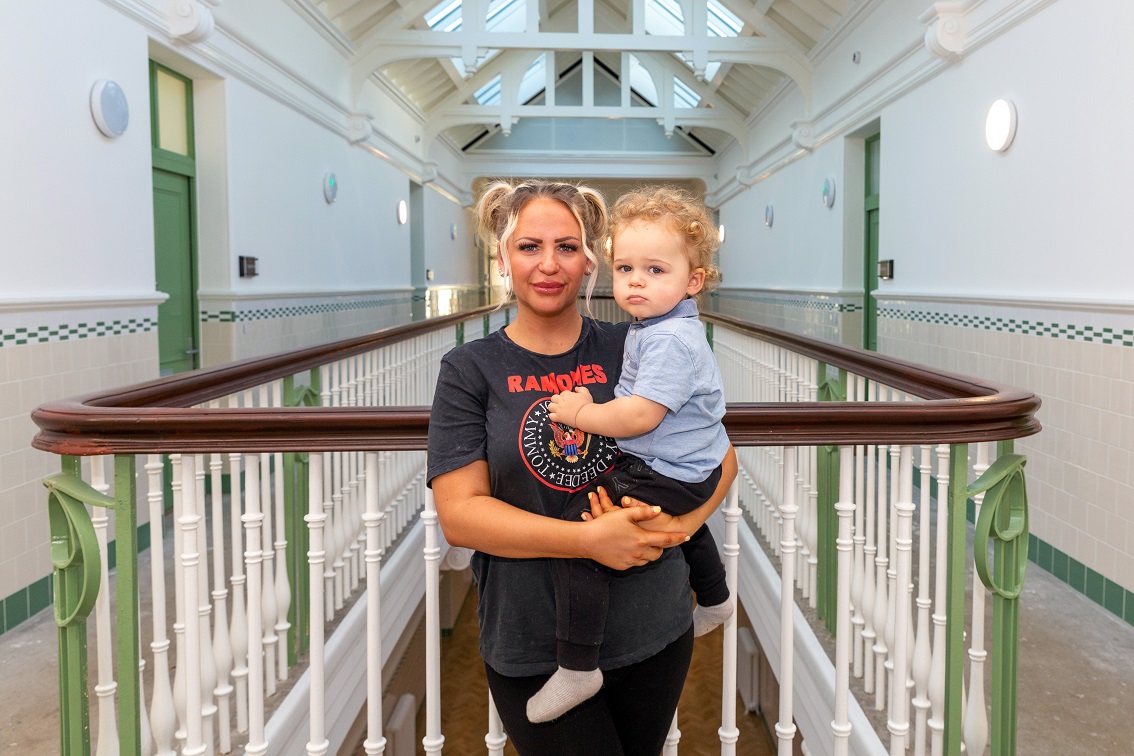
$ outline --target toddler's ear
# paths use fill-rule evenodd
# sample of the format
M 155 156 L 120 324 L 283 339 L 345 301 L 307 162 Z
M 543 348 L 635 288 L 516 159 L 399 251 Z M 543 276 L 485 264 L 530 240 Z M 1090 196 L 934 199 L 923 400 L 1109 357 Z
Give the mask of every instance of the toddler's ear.
M 691 296 L 700 292 L 704 285 L 705 279 L 705 270 L 699 267 L 694 269 L 691 273 L 687 288 L 687 294 Z

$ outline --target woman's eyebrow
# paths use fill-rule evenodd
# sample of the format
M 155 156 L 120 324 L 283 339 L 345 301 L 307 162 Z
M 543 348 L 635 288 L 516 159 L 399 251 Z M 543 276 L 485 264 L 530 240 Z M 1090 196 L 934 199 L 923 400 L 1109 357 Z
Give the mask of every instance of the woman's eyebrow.
M 566 241 L 579 241 L 579 238 L 575 236 L 566 236 L 568 237 L 563 237 L 555 239 L 555 243 L 560 243 Z

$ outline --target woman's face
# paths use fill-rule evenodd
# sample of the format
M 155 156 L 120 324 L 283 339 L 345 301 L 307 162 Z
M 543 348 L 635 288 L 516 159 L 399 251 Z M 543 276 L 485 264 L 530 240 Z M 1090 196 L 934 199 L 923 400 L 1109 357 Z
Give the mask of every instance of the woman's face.
M 519 308 L 544 316 L 554 316 L 576 307 L 576 299 L 585 276 L 590 266 L 584 251 L 580 226 L 568 208 L 559 201 L 543 198 L 531 200 L 520 212 L 515 229 L 507 245 L 513 287 Z

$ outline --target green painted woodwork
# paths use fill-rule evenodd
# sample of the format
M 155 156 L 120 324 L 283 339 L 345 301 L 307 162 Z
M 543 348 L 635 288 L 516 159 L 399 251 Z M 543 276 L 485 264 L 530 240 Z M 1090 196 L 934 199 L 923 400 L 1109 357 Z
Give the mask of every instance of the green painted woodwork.
M 965 514 L 967 500 L 968 458 L 968 444 L 956 444 L 951 447 L 949 465 L 949 493 L 947 527 L 948 532 L 946 554 L 943 560 L 938 554 L 939 563 L 944 562 L 946 573 L 946 616 L 949 620 L 946 626 L 945 671 L 944 752 L 946 756 L 959 756 L 962 743 L 964 664 L 964 630 L 967 554 L 967 520 Z
M 287 649 L 289 666 L 296 666 L 299 655 L 306 652 L 309 646 L 310 628 L 309 572 L 307 558 L 309 547 L 309 535 L 304 516 L 308 510 L 308 471 L 309 455 L 305 453 L 285 453 L 283 457 L 284 473 L 284 524 L 287 543 L 285 562 L 291 594 L 288 621 L 291 627 Z M 310 370 L 311 385 L 295 385 L 293 377 L 285 377 L 283 388 L 285 406 L 318 406 L 320 401 L 318 386 L 318 369 Z
M 142 754 L 142 747 L 140 724 L 141 699 L 140 695 L 139 664 L 141 653 L 139 633 L 138 558 L 135 459 L 134 455 L 117 455 L 114 460 L 115 526 L 115 542 L 117 546 L 116 581 L 116 606 L 118 733 L 121 754 Z
M 153 196 L 155 247 L 155 272 L 157 289 L 169 296 L 158 308 L 158 329 L 160 372 L 165 375 L 194 369 L 197 365 L 198 323 L 193 233 L 192 180 L 188 177 L 154 168 L 153 173 Z
M 710 347 L 710 349 L 714 349 L 714 324 L 710 322 L 705 322 L 705 329 L 706 337 Z
M 1025 472 L 1026 457 L 1011 452 L 1002 445 L 1000 456 L 967 490 L 968 497 L 984 494 L 974 533 L 975 570 L 982 582 L 992 593 L 993 608 L 991 722 L 991 753 L 995 756 L 1013 756 L 1016 752 L 1018 700 L 1019 602 L 1026 570 L 1028 547 L 1028 520 Z M 988 553 L 992 540 L 993 562 L 990 570 Z
M 818 615 L 832 635 L 837 635 L 837 591 L 838 575 L 837 552 L 838 519 L 834 505 L 838 502 L 839 486 L 839 446 L 827 445 L 817 448 L 817 554 L 816 601 Z M 818 401 L 846 401 L 846 372 L 836 370 L 836 375 L 829 377 L 827 365 L 820 363 L 818 375 Z
M 486 337 L 490 335 L 490 315 L 483 315 L 483 336 Z
M 165 375 L 198 368 L 199 334 L 197 293 L 194 177 L 195 173 L 192 89 L 190 80 L 152 61 L 150 66 L 151 141 L 152 147 L 154 227 L 155 241 L 155 278 L 157 290 L 169 296 L 158 308 L 158 325 L 160 372 Z M 161 148 L 162 112 L 178 113 L 186 122 L 175 126 L 187 139 L 183 154 Z M 168 80 L 182 83 L 181 92 L 186 100 L 173 107 L 159 107 L 158 73 Z M 168 98 L 168 90 L 161 95 Z
M 84 503 L 113 508 L 114 500 L 98 492 L 82 481 L 79 457 L 61 457 L 62 472 L 44 479 L 48 492 L 48 510 L 51 540 L 51 558 L 54 574 L 54 615 L 58 630 L 58 647 L 60 698 L 60 752 L 63 756 L 90 755 L 89 699 L 87 676 L 87 635 L 86 620 L 94 606 L 100 585 L 101 569 L 97 537 Z
M 465 340 L 465 322 L 458 322 L 455 327 L 455 338 L 457 346 L 463 345 Z
M 877 318 L 878 312 L 877 301 L 873 292 L 878 288 L 879 219 L 880 209 L 880 134 L 865 139 L 866 159 L 864 209 L 865 213 L 864 268 L 864 292 L 863 345 L 865 349 L 873 350 L 877 349 Z

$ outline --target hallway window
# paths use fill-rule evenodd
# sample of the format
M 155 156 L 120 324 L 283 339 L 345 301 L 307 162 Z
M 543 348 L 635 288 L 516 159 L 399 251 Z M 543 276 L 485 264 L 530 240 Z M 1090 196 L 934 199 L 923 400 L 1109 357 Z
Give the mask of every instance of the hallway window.
M 189 146 L 188 81 L 161 67 L 155 67 L 155 85 L 157 125 L 154 142 L 158 148 L 183 156 L 190 156 Z

